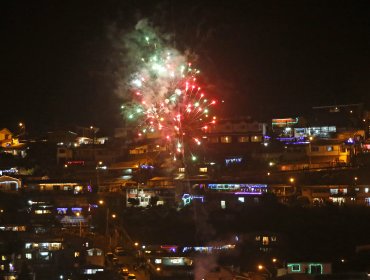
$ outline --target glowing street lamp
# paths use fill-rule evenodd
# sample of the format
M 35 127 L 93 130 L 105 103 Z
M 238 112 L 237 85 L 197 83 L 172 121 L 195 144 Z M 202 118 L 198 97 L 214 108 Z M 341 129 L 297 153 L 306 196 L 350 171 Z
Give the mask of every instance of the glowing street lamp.
M 292 177 L 288 179 L 290 180 L 289 181 L 290 183 L 294 183 L 295 181 L 296 180 Z
M 271 278 L 272 274 L 271 273 L 264 265 L 260 264 L 257 266 L 257 267 L 259 271 L 263 271 L 263 270 L 267 272 L 268 273 L 268 277 Z
M 82 223 L 80 219 L 79 221 L 79 235 L 81 238 L 82 234 Z M 77 217 L 80 217 L 81 215 L 80 211 L 79 213 L 78 211 L 76 214 Z

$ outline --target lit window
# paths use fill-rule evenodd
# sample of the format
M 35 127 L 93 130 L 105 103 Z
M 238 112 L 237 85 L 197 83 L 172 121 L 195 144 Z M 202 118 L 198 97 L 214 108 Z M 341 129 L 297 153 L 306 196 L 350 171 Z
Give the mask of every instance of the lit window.
M 179 173 L 185 173 L 185 168 L 183 167 L 181 167 L 177 170 L 179 170 Z
M 32 254 L 30 253 L 26 253 L 25 256 L 26 259 L 32 259 Z
M 238 142 L 240 143 L 244 143 L 249 142 L 249 137 L 247 136 L 242 136 L 238 137 Z
M 5 261 L 7 259 L 6 256 L 2 255 L 2 259 L 1 257 L 2 261 Z
M 300 264 L 292 264 L 287 266 L 290 267 L 292 272 L 300 272 L 301 271 Z
M 74 254 L 75 259 L 76 258 L 80 256 L 80 252 L 77 252 L 77 250 Z M 88 250 L 88 254 L 90 257 L 90 253 Z
M 246 202 L 245 201 L 245 198 L 243 197 L 238 197 L 238 201 L 242 203 Z
M 252 136 L 251 138 L 251 142 L 262 142 L 262 136 Z
M 369 192 L 369 188 L 367 186 L 364 190 L 365 193 L 368 193 Z
M 221 143 L 231 143 L 232 141 L 231 137 L 229 136 L 222 136 L 220 139 Z
M 264 245 L 268 245 L 269 243 L 269 238 L 267 236 L 263 236 L 262 240 L 262 244 Z
M 201 167 L 200 169 L 199 167 L 199 172 L 206 173 L 207 173 L 207 167 Z
M 272 242 L 276 242 L 277 239 L 276 236 L 271 236 L 271 240 Z
M 326 148 L 327 152 L 328 150 L 329 152 L 334 150 L 333 146 L 327 146 Z
M 260 236 L 256 236 L 255 239 L 256 241 L 260 241 L 261 237 Z
M 221 203 L 221 208 L 224 209 L 226 208 L 226 201 L 222 200 Z
M 338 194 L 338 189 L 330 189 L 330 194 Z

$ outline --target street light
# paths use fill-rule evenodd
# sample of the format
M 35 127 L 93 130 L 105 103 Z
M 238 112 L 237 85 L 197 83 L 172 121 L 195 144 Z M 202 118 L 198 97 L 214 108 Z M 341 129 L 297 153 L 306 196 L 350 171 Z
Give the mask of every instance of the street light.
M 25 135 L 26 126 L 25 125 L 23 122 L 19 122 L 18 127 L 19 125 L 20 133 L 19 131 L 19 136 Z
M 294 183 L 295 181 L 296 180 L 292 177 L 289 178 L 290 183 Z
M 311 156 L 312 150 L 311 143 L 313 139 L 313 138 L 311 135 L 309 138 L 309 149 L 308 153 L 309 157 L 309 169 L 311 169 L 312 159 L 311 161 Z
M 268 278 L 271 278 L 272 277 L 272 273 L 264 266 L 260 264 L 258 266 L 258 270 L 262 271 L 263 270 L 268 273 Z
M 79 235 L 81 238 L 82 234 L 82 223 L 80 218 L 79 220 Z M 77 212 L 76 215 L 78 217 L 80 217 L 81 213 L 79 212 Z

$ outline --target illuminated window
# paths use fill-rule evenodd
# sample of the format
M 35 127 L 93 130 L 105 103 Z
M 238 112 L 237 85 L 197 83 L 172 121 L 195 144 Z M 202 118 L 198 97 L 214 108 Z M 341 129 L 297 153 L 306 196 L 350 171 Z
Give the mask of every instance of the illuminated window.
M 229 136 L 222 136 L 220 139 L 221 143 L 231 143 L 232 141 L 231 137 Z
M 301 272 L 301 268 L 300 264 L 289 264 L 288 266 L 291 270 L 293 272 Z
M 76 258 L 80 256 L 80 252 L 76 251 L 74 254 L 75 259 Z M 88 250 L 88 255 L 91 256 L 89 251 Z
M 368 193 L 369 192 L 369 188 L 367 186 L 364 190 L 365 193 Z
M 268 245 L 269 243 L 269 238 L 267 236 L 263 236 L 262 240 L 262 244 L 264 245 Z
M 82 186 L 75 186 L 74 190 L 74 194 L 77 194 L 82 192 L 83 188 Z
M 256 241 L 260 241 L 261 237 L 260 236 L 256 236 L 255 239 Z
M 329 152 L 334 150 L 333 146 L 326 146 L 326 150 L 329 151 Z
M 245 198 L 243 197 L 238 197 L 238 201 L 242 203 L 246 202 L 245 201 Z
M 219 141 L 218 137 L 209 137 L 208 140 L 210 143 L 218 143 Z
M 2 255 L 1 260 L 4 261 L 7 259 L 6 256 Z
M 251 138 L 251 142 L 262 142 L 262 136 L 252 136 Z
M 238 142 L 241 143 L 249 142 L 249 137 L 247 136 L 241 136 L 239 137 L 238 138 Z
M 180 173 L 184 173 L 185 172 L 185 168 L 183 167 L 181 167 L 178 169 Z
M 207 173 L 207 167 L 201 167 L 200 169 L 199 167 L 199 172 L 206 173 Z
M 30 253 L 26 253 L 25 256 L 26 259 L 32 259 L 32 254 Z
M 226 201 L 223 200 L 219 203 L 221 203 L 221 208 L 224 209 L 226 208 Z
M 365 204 L 366 206 L 370 206 L 370 198 L 365 198 Z
M 330 189 L 330 194 L 338 194 L 338 189 Z

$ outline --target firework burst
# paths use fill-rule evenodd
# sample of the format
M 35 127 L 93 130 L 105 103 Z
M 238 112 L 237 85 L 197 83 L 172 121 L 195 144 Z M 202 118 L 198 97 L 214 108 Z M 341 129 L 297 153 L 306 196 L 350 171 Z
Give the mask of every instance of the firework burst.
M 174 160 L 181 155 L 185 157 L 185 146 L 191 143 L 201 146 L 201 133 L 207 129 L 216 122 L 216 117 L 211 114 L 211 107 L 216 104 L 216 100 L 207 97 L 200 85 L 199 78 L 200 71 L 191 64 L 189 57 L 170 47 L 165 38 L 161 37 L 150 27 L 144 25 L 134 30 L 134 36 L 130 36 L 130 48 L 135 48 L 130 52 L 131 68 L 130 78 L 127 82 L 130 95 L 130 101 L 121 106 L 125 118 L 137 124 L 137 137 L 144 137 L 149 134 L 160 137 L 168 142 L 174 153 Z M 194 160 L 196 156 L 189 151 L 190 158 Z

